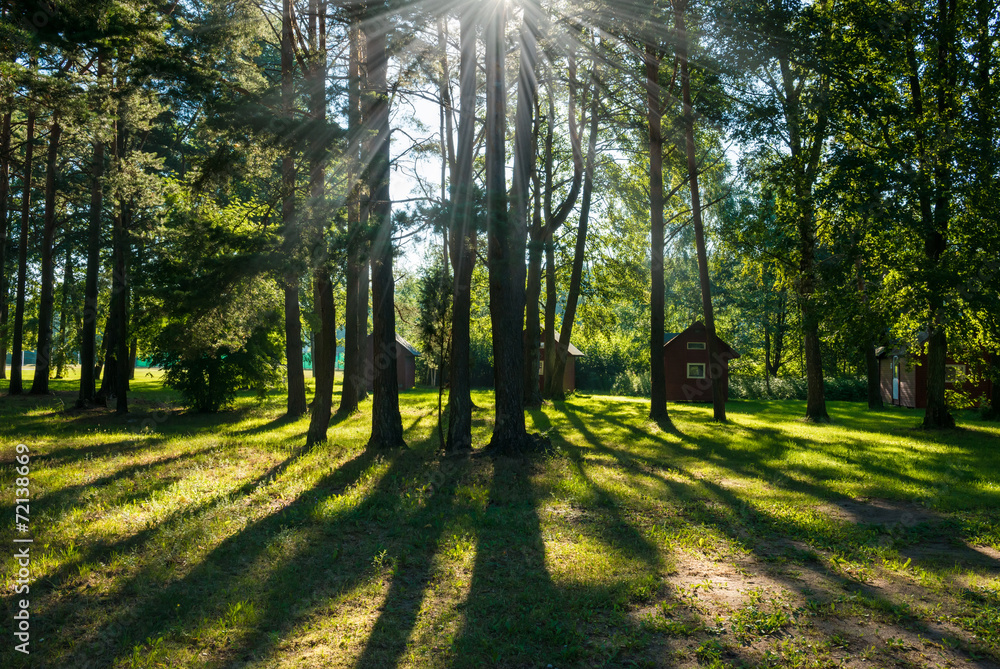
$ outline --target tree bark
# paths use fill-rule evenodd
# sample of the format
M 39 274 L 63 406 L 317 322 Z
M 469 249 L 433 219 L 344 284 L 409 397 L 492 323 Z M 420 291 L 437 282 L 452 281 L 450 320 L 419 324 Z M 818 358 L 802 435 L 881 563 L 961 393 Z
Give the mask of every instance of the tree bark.
M 129 345 L 128 362 L 129 360 L 128 371 L 128 379 L 130 381 L 135 379 L 135 373 L 137 362 L 137 338 L 134 337 L 130 339 Z
M 695 233 L 703 311 L 707 333 L 706 349 L 709 362 L 709 377 L 711 381 L 713 402 L 713 419 L 718 422 L 726 422 L 725 388 L 722 382 L 726 361 L 721 355 L 718 347 L 711 294 L 711 286 L 707 258 L 707 248 L 702 217 L 694 127 L 695 122 L 690 89 L 690 70 L 688 58 L 688 36 L 685 13 L 687 6 L 686 0 L 675 3 L 675 18 L 678 43 L 677 54 L 680 61 L 684 124 L 685 128 L 685 146 L 692 207 L 692 217 Z
M 9 338 L 7 331 L 9 292 L 9 275 L 7 271 L 7 259 L 8 239 L 10 235 L 9 225 L 11 218 L 9 214 L 9 178 L 11 126 L 11 112 L 7 111 L 3 116 L 2 127 L 0 131 L 0 379 L 6 378 L 6 359 Z
M 106 404 L 110 396 L 114 395 L 117 376 L 116 352 L 117 348 L 117 332 L 114 300 L 112 299 L 102 338 L 102 352 L 103 362 L 95 372 L 101 379 L 101 383 L 95 395 L 95 401 L 99 404 Z M 112 228 L 117 229 L 118 224 L 117 219 Z M 113 291 L 117 284 L 113 279 Z M 115 219 L 120 215 L 115 213 Z
M 506 90 L 504 70 L 506 7 L 502 3 L 492 8 L 493 14 L 486 29 L 487 44 L 486 51 L 487 100 L 486 129 L 486 183 L 490 298 L 494 359 L 495 403 L 495 424 L 489 447 L 493 453 L 519 454 L 530 446 L 525 427 L 523 404 L 523 352 L 521 336 L 525 303 L 525 265 L 524 260 L 526 229 L 514 227 L 518 220 L 508 217 L 505 160 Z
M 114 385 L 116 400 L 115 413 L 120 415 L 128 413 L 127 397 L 129 374 L 128 353 L 129 335 L 129 295 L 130 289 L 128 273 L 128 258 L 129 242 L 128 237 L 131 226 L 131 202 L 124 199 L 120 204 L 121 214 L 115 220 L 118 224 L 113 231 L 113 274 L 111 308 L 111 315 L 115 332 L 115 345 Z M 106 365 L 105 376 L 110 372 Z
M 937 120 L 944 139 L 936 141 L 932 149 L 935 193 L 933 213 L 929 216 L 924 212 L 924 253 L 931 276 L 929 290 L 930 294 L 927 385 L 927 406 L 923 422 L 925 428 L 950 428 L 955 426 L 955 421 L 947 406 L 946 395 L 946 373 L 947 351 L 946 320 L 944 292 L 947 290 L 939 276 L 942 260 L 948 246 L 948 229 L 950 224 L 953 183 L 951 162 L 953 153 L 951 145 L 955 112 L 951 100 L 956 84 L 957 67 L 954 63 L 955 29 L 955 0 L 938 0 L 936 47 L 937 51 Z
M 524 348 L 525 361 L 524 376 L 525 407 L 541 407 L 540 371 L 542 366 L 540 347 L 541 341 L 540 303 L 541 291 L 541 255 L 545 245 L 542 236 L 544 232 L 544 222 L 542 210 L 542 185 L 537 169 L 533 177 L 533 207 L 532 222 L 527 241 L 528 262 L 527 270 Z
M 345 347 L 342 391 L 338 413 L 344 415 L 358 412 L 359 400 L 366 391 L 366 383 L 363 377 L 363 356 L 367 325 L 367 300 L 363 301 L 366 309 L 361 314 L 361 278 L 363 261 L 361 255 L 362 239 L 366 236 L 362 229 L 361 210 L 362 183 L 360 177 L 360 146 L 362 135 L 361 102 L 361 63 L 363 55 L 362 32 L 358 21 L 353 18 L 349 27 L 348 100 L 348 143 L 347 180 L 350 190 L 347 203 L 348 231 L 346 274 L 345 333 Z
M 287 384 L 287 415 L 291 417 L 302 416 L 307 410 L 305 387 L 299 294 L 299 273 L 293 268 L 285 273 L 283 286 L 284 296 L 285 341 Z M 292 21 L 292 0 L 282 0 L 281 67 L 282 76 L 281 91 L 283 114 L 289 125 L 293 121 L 294 87 L 294 39 Z M 282 159 L 282 186 L 283 190 L 282 217 L 285 251 L 294 257 L 298 250 L 300 236 L 297 228 L 295 198 L 295 184 L 296 180 L 292 142 L 287 138 L 289 144 Z
M 331 323 L 335 323 L 336 316 L 332 282 L 325 267 L 314 271 L 314 298 L 321 326 L 313 361 L 316 386 L 306 443 L 307 447 L 326 441 L 328 428 L 331 416 L 336 357 L 336 335 L 335 328 L 331 330 Z
M 319 0 L 310 0 L 309 32 L 310 52 L 308 79 L 310 116 L 319 135 L 310 150 L 309 157 L 310 216 L 312 225 L 314 303 L 317 313 L 319 328 L 314 351 L 314 367 L 315 391 L 307 440 L 307 447 L 326 441 L 332 408 L 336 358 L 336 324 L 332 282 L 328 265 L 329 257 L 326 238 L 325 173 L 327 145 L 330 141 L 326 126 L 327 99 L 326 94 L 327 67 L 325 2 L 321 5 Z
M 65 258 L 64 262 L 59 325 L 59 342 L 57 350 L 55 378 L 60 379 L 65 377 L 70 346 L 67 340 L 67 333 L 71 300 L 70 296 L 73 291 L 74 278 L 71 251 L 71 245 L 66 241 L 65 246 Z
M 552 194 L 555 190 L 553 157 L 555 113 L 553 95 L 549 99 L 549 126 L 545 144 L 545 184 L 542 205 L 545 221 L 544 226 L 537 226 L 538 236 L 546 256 L 546 295 L 544 321 L 544 348 L 547 352 L 555 350 L 555 313 L 558 302 L 554 256 L 554 234 L 565 223 L 577 202 L 583 181 L 584 163 L 580 133 L 576 116 L 577 78 L 577 63 L 575 49 L 570 49 L 567 54 L 568 74 L 568 97 L 567 108 L 569 135 L 574 169 L 569 191 L 565 200 L 556 209 L 553 204 Z M 538 369 L 539 337 L 531 331 L 527 350 L 531 357 L 530 365 L 533 371 Z M 554 375 L 555 357 L 547 353 L 543 365 L 543 379 L 552 379 Z M 534 378 L 533 392 L 539 393 L 538 378 Z M 546 386 L 544 396 L 552 397 Z
M 537 154 L 535 144 L 534 121 L 538 95 L 537 66 L 537 40 L 536 35 L 540 9 L 537 0 L 523 0 L 523 16 L 519 32 L 520 49 L 517 105 L 515 115 L 515 132 L 514 163 L 509 208 L 509 224 L 512 230 L 528 229 L 529 191 L 532 175 L 535 171 Z M 526 299 L 528 310 L 526 335 L 521 345 L 527 347 L 523 359 L 528 361 L 524 369 L 522 393 L 526 406 L 540 406 L 541 401 L 537 379 L 537 365 L 532 368 L 530 350 L 532 333 L 537 340 L 537 305 L 534 319 L 530 314 L 532 291 L 532 280 L 537 278 L 537 272 L 531 271 L 528 277 L 529 282 Z M 537 291 L 535 291 L 535 306 L 537 303 Z M 534 324 L 535 333 L 529 332 Z M 537 342 L 533 348 L 537 352 Z
M 54 264 L 53 251 L 56 226 L 56 174 L 59 144 L 62 131 L 58 112 L 53 117 L 49 135 L 49 142 L 46 167 L 45 195 L 42 242 L 40 251 L 41 273 L 35 372 L 31 389 L 31 394 L 48 394 L 48 385 L 52 354 L 52 328 L 55 302 L 54 283 Z
M 97 352 L 96 335 L 98 319 L 98 283 L 100 267 L 100 237 L 103 212 L 103 183 L 105 144 L 98 136 L 94 138 L 90 205 L 87 244 L 87 261 L 85 279 L 83 325 L 81 347 L 81 374 L 79 396 L 77 402 L 77 406 L 87 406 L 95 402 L 95 372 L 97 361 Z M 98 78 L 105 76 L 105 59 L 102 49 L 98 54 Z
M 471 338 L 470 333 L 472 278 L 478 241 L 473 185 L 476 89 L 476 26 L 471 6 L 462 10 L 460 39 L 458 140 L 455 178 L 452 183 L 451 255 L 454 268 L 450 384 L 448 403 L 448 432 L 445 448 L 448 453 L 471 449 L 471 419 L 472 407 L 470 373 Z
M 664 272 L 664 211 L 662 109 L 662 99 L 659 75 L 661 56 L 659 48 L 647 43 L 645 55 L 648 122 L 649 140 L 651 231 L 650 354 L 651 376 L 651 391 L 650 418 L 656 421 L 669 421 L 666 400 L 666 385 L 663 350 L 664 342 L 665 277 Z
M 368 57 L 368 81 L 371 99 L 370 116 L 365 125 L 376 135 L 370 170 L 371 213 L 375 235 L 372 247 L 373 335 L 374 369 L 372 427 L 368 448 L 387 449 L 405 447 L 398 395 L 397 374 L 397 349 L 395 339 L 395 324 L 391 202 L 389 188 L 390 183 L 389 104 L 387 73 L 388 58 L 386 48 L 388 22 L 382 14 L 369 14 L 366 22 Z
M 596 162 L 597 140 L 599 129 L 600 89 L 596 61 L 594 65 L 592 95 L 590 113 L 590 131 L 582 195 L 581 211 L 574 253 L 572 271 L 560 333 L 559 342 L 554 348 L 555 360 L 548 393 L 551 398 L 565 399 L 563 379 L 568 358 L 568 350 L 571 340 L 582 283 L 582 274 L 585 256 L 589 219 L 592 201 Z
M 795 84 L 792 62 L 783 57 L 779 62 L 781 73 L 786 121 L 788 128 L 788 145 L 795 172 L 794 179 L 796 218 L 799 251 L 798 288 L 807 384 L 806 421 L 829 422 L 826 405 L 819 331 L 820 316 L 816 302 L 816 272 L 815 261 L 816 243 L 815 210 L 813 188 L 818 175 L 818 168 L 826 133 L 828 118 L 827 102 L 822 103 L 811 139 L 805 146 L 801 125 L 801 87 Z M 829 84 L 824 76 L 823 94 L 828 96 Z
M 26 288 L 28 239 L 30 231 L 30 206 L 35 116 L 35 110 L 29 107 L 26 120 L 26 132 L 25 155 L 22 179 L 21 226 L 18 255 L 18 271 L 15 302 L 15 311 L 12 338 L 12 358 L 9 387 L 9 395 L 18 395 L 24 392 L 22 370 L 25 298 Z

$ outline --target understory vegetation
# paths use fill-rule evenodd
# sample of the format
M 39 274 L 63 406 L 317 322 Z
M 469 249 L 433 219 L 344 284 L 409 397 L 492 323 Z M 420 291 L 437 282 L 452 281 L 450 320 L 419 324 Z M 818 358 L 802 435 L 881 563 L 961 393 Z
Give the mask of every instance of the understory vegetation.
M 629 398 L 581 394 L 528 413 L 529 429 L 549 436 L 552 451 L 529 459 L 441 457 L 436 427 L 437 391 L 417 390 L 400 395 L 407 450 L 379 452 L 364 449 L 369 427 L 365 413 L 338 419 L 325 445 L 301 449 L 309 418 L 283 418 L 283 394 L 276 390 L 259 403 L 251 391 L 237 395 L 232 411 L 215 414 L 188 413 L 156 374 L 133 381 L 133 412 L 118 418 L 103 409 L 71 409 L 75 381 L 53 381 L 55 396 L 10 398 L 0 406 L 2 486 L 13 488 L 12 446 L 25 442 L 31 449 L 31 510 L 35 580 L 31 585 L 32 655 L 24 658 L 5 643 L 0 662 L 3 667 L 658 667 L 919 667 L 1000 663 L 1000 426 L 960 413 L 958 429 L 934 432 L 916 429 L 920 414 L 900 408 L 871 413 L 855 403 L 830 402 L 831 425 L 803 423 L 801 401 L 733 401 L 728 424 L 713 423 L 706 405 L 670 405 L 675 429 L 665 432 L 647 419 L 647 403 Z M 473 433 L 484 444 L 492 427 L 491 397 L 477 391 Z M 5 553 L 4 607 L 12 609 L 12 559 Z

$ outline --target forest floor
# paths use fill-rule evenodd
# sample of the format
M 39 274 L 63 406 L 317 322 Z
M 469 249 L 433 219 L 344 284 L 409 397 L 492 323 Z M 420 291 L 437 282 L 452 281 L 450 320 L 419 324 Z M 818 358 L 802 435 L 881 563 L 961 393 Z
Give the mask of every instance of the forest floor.
M 157 379 L 139 374 L 130 416 L 72 409 L 76 380 L 53 381 L 54 395 L 0 399 L 3 578 L 0 667 L 109 667 L 857 667 L 1000 666 L 1000 425 L 962 416 L 958 429 L 935 433 L 916 429 L 921 414 L 905 410 L 868 411 L 858 404 L 831 403 L 832 425 L 804 424 L 800 402 L 731 402 L 728 425 L 713 424 L 707 405 L 670 405 L 674 426 L 668 430 L 649 422 L 644 400 L 582 395 L 528 413 L 531 427 L 550 436 L 554 452 L 531 459 L 443 458 L 438 452 L 436 391 L 409 391 L 400 398 L 409 450 L 379 454 L 364 450 L 370 420 L 364 412 L 333 425 L 328 443 L 307 452 L 301 448 L 309 419 L 285 420 L 280 392 L 261 404 L 248 397 L 222 415 L 187 414 Z M 30 524 L 32 581 L 29 595 L 14 595 L 14 454 L 18 442 L 30 447 Z M 31 656 L 13 652 L 12 611 L 20 598 L 30 599 Z M 491 428 L 491 394 L 476 392 L 475 439 L 485 444 Z

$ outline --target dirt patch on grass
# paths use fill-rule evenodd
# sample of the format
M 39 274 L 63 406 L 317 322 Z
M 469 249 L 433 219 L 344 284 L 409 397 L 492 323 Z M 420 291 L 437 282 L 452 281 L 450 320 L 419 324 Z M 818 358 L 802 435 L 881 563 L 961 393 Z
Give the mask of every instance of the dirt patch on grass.
M 831 561 L 831 556 L 800 541 L 783 539 L 760 546 L 753 554 L 719 559 L 687 552 L 676 555 L 675 567 L 666 577 L 666 600 L 635 611 L 636 620 L 659 621 L 663 629 L 689 631 L 673 641 L 674 659 L 687 659 L 672 666 L 695 666 L 695 658 L 704 658 L 708 649 L 725 664 L 752 664 L 779 657 L 783 666 L 800 666 L 796 663 L 807 656 L 819 666 L 862 667 L 1000 667 L 985 648 L 971 634 L 934 613 L 955 608 L 948 590 L 925 587 L 915 577 L 870 564 L 865 567 L 872 574 L 862 581 Z M 890 509 L 884 507 L 869 514 L 891 519 Z

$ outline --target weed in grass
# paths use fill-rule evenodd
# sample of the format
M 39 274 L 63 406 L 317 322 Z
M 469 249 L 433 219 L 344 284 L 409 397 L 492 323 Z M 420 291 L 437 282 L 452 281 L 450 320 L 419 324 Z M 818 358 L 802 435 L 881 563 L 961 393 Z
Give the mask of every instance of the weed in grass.
M 779 608 L 776 601 L 765 601 L 763 592 L 759 589 L 753 589 L 747 593 L 748 603 L 740 607 L 730 618 L 730 623 L 733 634 L 741 644 L 748 644 L 760 637 L 767 636 L 790 624 L 791 620 L 790 616 Z

